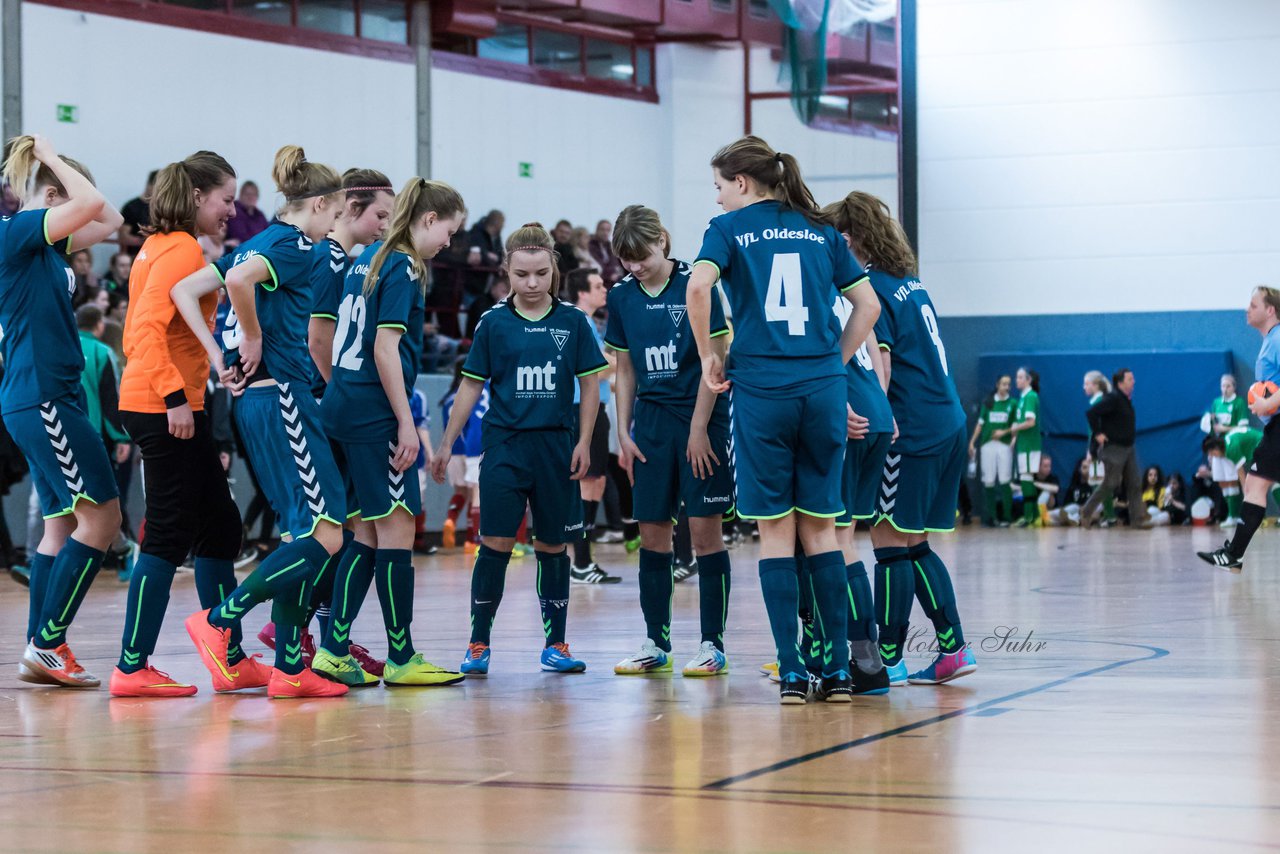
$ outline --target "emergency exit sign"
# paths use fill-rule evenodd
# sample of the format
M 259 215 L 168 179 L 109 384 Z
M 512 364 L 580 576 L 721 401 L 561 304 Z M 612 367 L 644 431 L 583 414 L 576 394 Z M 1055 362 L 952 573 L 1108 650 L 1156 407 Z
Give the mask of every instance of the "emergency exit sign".
M 530 162 L 519 162 L 518 167 L 518 176 L 522 178 L 533 178 L 533 164 Z
M 56 109 L 57 121 L 63 123 L 78 123 L 78 107 L 74 105 L 64 104 L 58 104 Z

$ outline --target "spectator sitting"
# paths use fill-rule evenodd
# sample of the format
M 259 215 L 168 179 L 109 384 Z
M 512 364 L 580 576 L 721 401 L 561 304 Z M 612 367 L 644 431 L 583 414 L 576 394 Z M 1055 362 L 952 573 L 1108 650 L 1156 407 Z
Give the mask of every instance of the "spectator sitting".
M 501 266 L 504 250 L 501 233 L 505 223 L 505 216 L 500 210 L 492 210 L 471 229 L 467 246 L 466 265 L 475 268 L 495 268 Z M 468 304 L 485 293 L 493 277 L 492 272 L 488 269 L 480 269 L 468 272 L 464 283 L 465 292 L 464 301 Z
M 226 228 L 225 247 L 228 252 L 266 229 L 269 223 L 268 219 L 258 207 L 259 195 L 258 185 L 252 181 L 245 181 L 241 187 L 239 198 L 234 202 L 235 214 L 228 222 Z M 221 257 L 221 250 L 216 257 Z
M 572 224 L 567 220 L 561 219 L 552 230 L 552 235 L 554 242 L 554 251 L 558 255 L 557 262 L 562 283 L 567 280 L 567 274 L 579 266 L 572 242 L 573 230 Z
M 591 236 L 587 229 L 583 227 L 575 227 L 571 233 L 571 242 L 578 269 L 596 269 L 597 265 L 590 250 Z
M 75 288 L 72 297 L 72 303 L 73 309 L 93 301 L 99 288 L 97 275 L 93 271 L 93 258 L 90 249 L 83 249 L 72 253 L 69 259 L 70 266 L 74 276 Z
M 1214 480 L 1213 475 L 1207 463 L 1202 463 L 1197 470 L 1190 485 L 1189 496 L 1192 506 L 1202 498 L 1209 499 L 1213 507 L 1213 511 L 1207 520 L 1212 523 L 1222 520 L 1226 517 L 1225 501 L 1220 488 Z
M 457 339 L 441 333 L 435 324 L 430 322 L 425 322 L 421 361 L 421 370 L 426 373 L 436 373 L 441 365 L 451 365 L 457 358 L 461 342 Z
M 109 268 L 106 274 L 99 279 L 99 286 L 110 292 L 119 292 L 127 294 L 129 278 L 134 257 L 125 251 L 119 251 L 111 257 Z
M 1039 462 L 1039 468 L 1032 480 L 1033 484 L 1037 491 L 1038 517 L 1035 524 L 1042 525 L 1047 523 L 1048 512 L 1056 507 L 1058 497 L 1061 487 L 1059 478 L 1053 473 L 1051 456 L 1042 453 Z
M 1049 513 L 1049 523 L 1057 525 L 1073 525 L 1078 524 L 1080 509 L 1087 501 L 1094 489 L 1090 482 L 1090 464 L 1087 456 L 1078 462 L 1074 470 L 1066 492 L 1060 496 L 1061 506 Z
M 1165 486 L 1163 502 L 1160 509 L 1169 515 L 1171 525 L 1179 526 L 1186 524 L 1189 520 L 1189 512 L 1186 500 L 1186 487 L 1181 473 L 1174 472 L 1169 477 Z
M 121 251 L 127 252 L 132 256 L 136 256 L 144 241 L 143 229 L 150 226 L 150 207 L 149 202 L 158 172 L 154 170 L 149 173 L 144 191 L 141 196 L 131 199 L 122 207 L 120 212 L 124 222 L 118 232 L 117 238 Z
M 511 290 L 509 281 L 504 270 L 494 277 L 484 294 L 479 295 L 468 309 L 468 319 L 465 339 L 469 341 L 474 338 L 476 327 L 484 313 L 509 296 Z
M 626 273 L 620 260 L 615 253 L 612 244 L 612 223 L 607 219 L 598 221 L 596 232 L 589 242 L 589 251 L 593 261 L 592 266 L 599 268 L 607 288 L 610 288 L 624 277 Z

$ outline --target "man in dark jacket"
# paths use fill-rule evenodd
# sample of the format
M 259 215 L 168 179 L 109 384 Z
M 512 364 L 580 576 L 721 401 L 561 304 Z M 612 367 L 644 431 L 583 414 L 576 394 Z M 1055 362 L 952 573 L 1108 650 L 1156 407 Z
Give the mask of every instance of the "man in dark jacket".
M 1152 527 L 1142 497 L 1142 480 L 1137 466 L 1135 445 L 1136 419 L 1131 399 L 1135 384 L 1134 373 L 1123 367 L 1113 375 L 1113 389 L 1089 409 L 1087 416 L 1096 448 L 1093 453 L 1105 466 L 1105 479 L 1080 511 L 1080 525 L 1087 528 L 1093 524 L 1094 515 L 1105 500 L 1112 497 L 1123 480 L 1126 489 L 1131 527 L 1147 529 Z

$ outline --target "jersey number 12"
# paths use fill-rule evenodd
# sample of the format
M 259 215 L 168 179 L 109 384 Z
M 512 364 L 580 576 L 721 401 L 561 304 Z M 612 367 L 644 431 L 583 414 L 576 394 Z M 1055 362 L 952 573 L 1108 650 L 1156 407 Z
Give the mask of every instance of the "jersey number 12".
M 366 319 L 366 303 L 363 295 L 348 294 L 340 305 L 331 363 L 336 367 L 356 371 L 362 367 L 363 361 L 361 350 Z M 353 323 L 355 327 L 354 335 L 348 341 L 348 333 Z

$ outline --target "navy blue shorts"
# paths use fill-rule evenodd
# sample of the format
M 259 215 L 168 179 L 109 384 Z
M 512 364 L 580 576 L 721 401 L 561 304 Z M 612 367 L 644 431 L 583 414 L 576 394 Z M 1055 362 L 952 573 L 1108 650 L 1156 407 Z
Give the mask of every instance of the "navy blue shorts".
M 334 442 L 335 461 L 342 471 L 347 488 L 347 518 L 359 516 L 365 521 L 373 521 L 386 517 L 398 508 L 405 509 L 412 517 L 421 513 L 421 497 L 418 486 L 416 466 L 404 472 L 397 471 L 390 465 L 397 443 L 393 440 L 386 442 L 364 443 Z
M 568 430 L 532 430 L 512 434 L 503 441 L 485 449 L 480 466 L 480 532 L 482 536 L 508 538 L 515 536 L 524 517 L 526 506 L 531 507 L 534 535 L 538 541 L 550 545 L 558 545 L 581 539 L 583 535 L 583 511 L 578 483 L 571 479 L 573 440 Z
M 892 433 L 870 433 L 861 439 L 849 439 L 846 446 L 843 479 L 845 511 L 837 520 L 837 526 L 847 526 L 858 520 L 870 519 L 876 515 L 876 504 L 881 488 L 885 459 L 892 440 Z
M 738 515 L 747 519 L 775 519 L 797 510 L 808 515 L 835 519 L 844 512 L 842 483 L 844 449 L 847 437 L 847 386 L 844 377 L 836 377 L 826 386 L 796 398 L 759 397 L 736 385 L 731 390 L 731 418 Z
M 65 396 L 38 406 L 4 413 L 4 423 L 28 462 L 43 517 L 47 519 L 70 514 L 82 498 L 96 504 L 102 504 L 118 498 L 118 488 L 102 437 L 89 421 L 78 396 Z
M 728 423 L 716 423 L 714 417 L 708 427 L 708 436 L 712 450 L 720 461 L 709 478 L 697 479 L 687 458 L 687 447 L 690 429 L 688 424 L 665 408 L 640 400 L 636 402 L 632 437 L 646 461 L 636 460 L 634 464 L 633 516 L 639 522 L 675 522 L 682 504 L 690 518 L 731 515 L 734 508 L 733 470 L 730 461 L 730 432 Z
M 966 432 L 963 426 L 936 451 L 924 456 L 913 456 L 899 452 L 891 445 L 885 459 L 879 497 L 878 520 L 888 521 L 895 529 L 907 533 L 948 532 L 954 530 L 959 488 L 968 461 Z
M 278 385 L 250 388 L 235 402 L 234 415 L 249 462 L 264 494 L 277 514 L 281 532 L 296 539 L 310 535 L 319 521 L 325 520 L 341 525 L 346 517 L 345 485 L 334 460 L 330 443 L 321 426 L 318 408 L 308 388 L 301 388 L 296 396 L 287 382 Z

